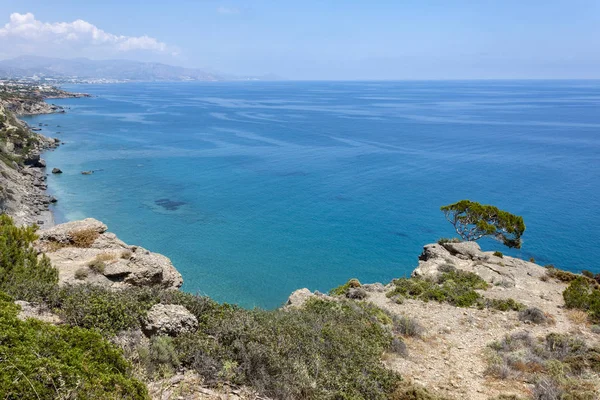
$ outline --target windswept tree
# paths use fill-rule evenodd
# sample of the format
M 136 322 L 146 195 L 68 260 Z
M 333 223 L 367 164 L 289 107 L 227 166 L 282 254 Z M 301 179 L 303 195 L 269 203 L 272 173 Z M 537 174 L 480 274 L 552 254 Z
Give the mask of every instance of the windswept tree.
M 499 209 L 491 205 L 483 205 L 479 203 L 467 200 L 462 200 L 453 204 L 442 206 L 441 210 L 460 236 L 467 241 L 475 241 L 487 236 L 495 238 L 510 248 L 521 248 L 521 237 L 526 228 L 522 217 L 510 213 Z

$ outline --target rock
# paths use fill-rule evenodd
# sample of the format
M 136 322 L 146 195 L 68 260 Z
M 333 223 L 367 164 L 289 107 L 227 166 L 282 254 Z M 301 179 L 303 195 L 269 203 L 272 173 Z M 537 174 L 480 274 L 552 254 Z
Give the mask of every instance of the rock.
M 93 171 L 89 170 L 91 171 L 82 171 L 81 174 L 84 175 L 89 175 L 93 174 Z
M 58 201 L 56 197 L 52 196 L 49 197 L 49 202 L 52 203 L 56 203 Z
M 34 304 L 24 301 L 15 301 L 15 305 L 16 304 L 20 306 L 21 310 L 17 316 L 21 320 L 25 320 L 31 318 L 39 320 L 45 322 L 53 324 L 59 324 L 62 322 L 59 316 L 49 311 L 44 310 Z
M 130 246 L 117 238 L 115 234 L 108 232 L 106 225 L 96 219 L 88 219 L 61 224 L 38 232 L 38 239 L 35 245 L 38 250 L 46 252 L 52 263 L 59 270 L 59 284 L 76 284 L 87 283 L 116 289 L 133 286 L 140 287 L 144 286 L 171 289 L 179 288 L 183 283 L 181 275 L 175 268 L 167 257 L 136 246 Z M 75 274 L 77 270 L 82 268 L 87 269 L 87 265 L 98 256 L 103 256 L 105 265 L 104 272 L 89 275 L 83 279 L 76 279 Z
M 53 168 L 51 172 L 54 174 L 61 174 L 64 172 L 61 169 L 57 168 Z
M 347 294 L 346 292 L 346 297 L 352 299 L 363 299 L 367 297 L 367 291 L 361 287 L 356 287 L 358 288 L 349 288 Z
M 306 288 L 302 288 L 295 291 L 290 295 L 284 307 L 287 308 L 300 308 L 311 298 L 316 296 L 310 290 Z
M 471 259 L 475 259 L 482 256 L 482 252 L 480 246 L 476 242 L 472 241 L 467 241 L 458 243 L 448 242 L 443 244 L 443 247 L 449 251 L 452 255 L 459 256 L 464 256 L 460 258 Z
M 142 328 L 144 332 L 147 336 L 162 335 L 176 336 L 182 333 L 194 331 L 198 327 L 198 322 L 195 316 L 187 310 L 184 306 L 178 305 L 173 305 L 155 304 L 148 312 Z
M 366 284 L 362 285 L 362 288 L 368 292 L 384 292 L 386 291 L 386 287 L 381 283 L 378 282 L 371 284 Z
M 44 243 L 55 242 L 65 245 L 72 244 L 74 240 L 74 235 L 76 232 L 87 231 L 95 232 L 99 235 L 107 231 L 107 226 L 100 221 L 90 218 L 88 218 L 83 220 L 70 222 L 54 226 L 54 227 L 38 232 L 38 242 Z

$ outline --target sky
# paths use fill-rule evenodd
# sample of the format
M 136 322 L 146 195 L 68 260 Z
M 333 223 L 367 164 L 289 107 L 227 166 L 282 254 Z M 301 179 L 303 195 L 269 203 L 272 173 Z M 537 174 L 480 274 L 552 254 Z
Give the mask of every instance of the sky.
M 237 1 L 205 0 L 0 0 L 0 59 L 32 54 L 64 58 L 85 57 L 96 59 L 128 59 L 159 62 L 237 75 L 255 75 L 274 74 L 289 79 L 309 80 L 414 79 L 531 79 L 600 78 L 600 0 L 493 0 L 416 0 L 412 1 L 364 0 L 304 0 L 300 1 L 276 0 Z

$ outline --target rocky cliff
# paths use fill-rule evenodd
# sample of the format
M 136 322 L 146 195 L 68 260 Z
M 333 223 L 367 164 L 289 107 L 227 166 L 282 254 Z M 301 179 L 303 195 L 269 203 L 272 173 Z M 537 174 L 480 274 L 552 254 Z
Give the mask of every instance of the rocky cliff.
M 48 211 L 48 205 L 55 200 L 45 193 L 46 185 L 45 162 L 39 157 L 42 151 L 53 148 L 59 145 L 59 141 L 34 133 L 0 102 L 0 211 L 11 215 L 19 225 L 36 223 L 42 225 L 49 225 L 52 221 L 51 215 Z

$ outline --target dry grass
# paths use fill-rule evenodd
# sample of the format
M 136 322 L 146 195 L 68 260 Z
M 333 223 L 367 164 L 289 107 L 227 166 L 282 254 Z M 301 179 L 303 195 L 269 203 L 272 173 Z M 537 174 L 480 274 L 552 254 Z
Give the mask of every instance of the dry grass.
M 105 262 L 114 260 L 117 258 L 116 254 L 112 253 L 101 253 L 96 256 L 95 259 L 97 261 Z
M 65 244 L 60 242 L 48 242 L 43 245 L 43 248 L 44 252 L 49 253 L 55 252 L 63 248 L 69 246 Z
M 85 248 L 89 248 L 94 242 L 98 238 L 99 234 L 96 230 L 92 229 L 86 229 L 82 230 L 70 232 L 71 240 L 71 244 L 75 247 Z
M 575 309 L 571 309 L 573 310 L 569 310 L 565 313 L 570 321 L 577 325 L 587 325 L 588 323 L 588 314 L 586 311 Z

